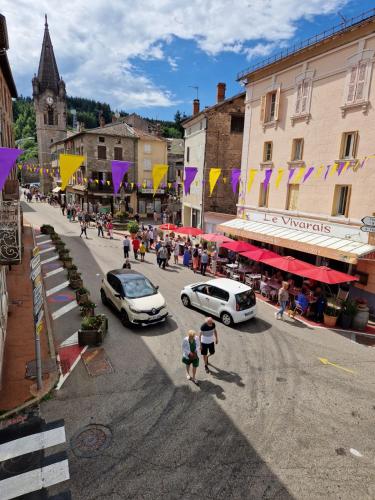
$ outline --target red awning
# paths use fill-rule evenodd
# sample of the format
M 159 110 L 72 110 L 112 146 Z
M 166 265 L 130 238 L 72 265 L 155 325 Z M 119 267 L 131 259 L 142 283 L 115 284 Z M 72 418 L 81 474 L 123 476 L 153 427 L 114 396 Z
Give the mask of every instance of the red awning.
M 280 256 L 272 258 L 261 259 L 261 262 L 281 270 L 304 277 L 308 275 L 304 272 L 312 269 L 316 269 L 316 266 L 302 261 L 293 257 L 289 256 Z
M 170 231 L 178 229 L 178 228 L 175 224 L 171 224 L 167 223 L 168 224 L 163 224 L 159 226 L 160 231 L 161 230 L 165 230 Z
M 223 248 L 227 248 L 225 249 L 231 250 L 238 253 L 252 250 L 254 251 L 258 249 L 259 248 L 249 243 L 242 241 L 232 241 L 230 242 L 225 242 L 220 246 Z
M 257 250 L 252 250 L 245 252 L 241 252 L 241 254 L 240 255 L 257 262 L 263 260 L 261 259 L 275 258 L 280 256 L 276 253 L 266 249 L 260 248 L 255 249 Z
M 204 232 L 200 229 L 195 227 L 182 226 L 184 227 L 180 227 L 175 230 L 176 233 L 184 234 L 192 236 L 194 236 L 200 235 Z
M 356 277 L 324 266 L 316 267 L 314 265 L 314 269 L 309 269 L 304 273 L 304 277 L 306 277 L 328 284 L 337 284 L 350 281 L 356 281 L 359 279 Z
M 230 242 L 235 241 L 230 238 L 225 236 L 225 235 L 214 233 L 206 233 L 208 234 L 204 234 L 200 235 L 201 239 L 210 242 L 220 242 L 218 243 Z

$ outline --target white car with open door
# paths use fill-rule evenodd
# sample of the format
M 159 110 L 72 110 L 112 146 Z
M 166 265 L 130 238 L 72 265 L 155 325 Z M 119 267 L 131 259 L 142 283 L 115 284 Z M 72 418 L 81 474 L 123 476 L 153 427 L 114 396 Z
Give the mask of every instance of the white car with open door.
M 143 326 L 160 322 L 165 320 L 168 315 L 165 299 L 158 290 L 158 286 L 154 286 L 149 279 L 137 271 L 124 269 L 109 271 L 104 279 L 103 278 L 100 292 L 102 301 L 104 305 L 112 305 L 120 314 L 121 320 L 125 327 L 131 324 Z
M 247 285 L 227 278 L 220 278 L 201 283 L 197 283 L 185 286 L 181 292 L 181 301 L 185 307 L 193 306 L 213 316 L 220 318 L 225 325 L 230 326 L 231 324 L 246 321 L 252 318 L 256 315 L 256 298 L 253 289 Z

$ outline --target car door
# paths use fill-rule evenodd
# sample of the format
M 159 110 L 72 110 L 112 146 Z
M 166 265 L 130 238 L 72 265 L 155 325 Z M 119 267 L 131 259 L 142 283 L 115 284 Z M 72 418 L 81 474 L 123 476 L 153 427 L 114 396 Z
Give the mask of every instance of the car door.
M 109 282 L 111 289 L 111 295 L 110 299 L 115 308 L 120 311 L 122 307 L 122 301 L 123 291 L 121 282 L 117 277 L 112 275 L 110 280 Z
M 222 289 L 218 287 L 214 286 L 212 286 L 210 291 L 211 293 L 210 299 L 209 301 L 210 305 L 211 313 L 216 316 L 220 316 L 220 314 L 223 308 L 227 303 L 229 299 L 229 293 Z
M 195 303 L 194 305 L 201 310 L 211 313 L 212 311 L 210 302 L 212 286 L 203 284 L 198 286 L 195 291 L 195 295 L 194 300 L 195 298 Z

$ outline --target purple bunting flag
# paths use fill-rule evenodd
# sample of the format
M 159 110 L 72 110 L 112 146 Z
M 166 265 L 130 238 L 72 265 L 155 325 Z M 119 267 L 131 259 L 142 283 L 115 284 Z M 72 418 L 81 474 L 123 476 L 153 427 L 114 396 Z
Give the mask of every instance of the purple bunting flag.
M 295 168 L 291 168 L 289 172 L 288 183 L 289 184 L 294 174 L 296 169 Z
M 326 172 L 324 178 L 324 180 L 326 180 L 330 169 L 330 165 L 327 165 L 326 168 Z
M 304 183 L 307 180 L 314 170 L 314 167 L 310 167 L 307 172 L 306 172 L 304 176 L 303 181 Z
M 265 175 L 263 183 L 263 187 L 264 191 L 266 191 L 269 184 L 272 173 L 272 169 L 268 169 L 265 171 Z
M 198 171 L 198 167 L 185 167 L 184 189 L 185 195 L 189 194 L 191 185 Z
M 345 165 L 345 162 L 340 162 L 337 171 L 338 177 L 341 174 L 343 169 Z
M 124 176 L 128 171 L 130 167 L 131 163 L 127 161 L 112 160 L 111 164 L 112 168 L 112 177 L 114 189 L 114 191 L 115 195 L 118 191 L 120 187 L 120 183 L 122 182 Z
M 238 186 L 241 173 L 241 170 L 237 168 L 231 170 L 231 184 L 233 193 L 236 194 Z

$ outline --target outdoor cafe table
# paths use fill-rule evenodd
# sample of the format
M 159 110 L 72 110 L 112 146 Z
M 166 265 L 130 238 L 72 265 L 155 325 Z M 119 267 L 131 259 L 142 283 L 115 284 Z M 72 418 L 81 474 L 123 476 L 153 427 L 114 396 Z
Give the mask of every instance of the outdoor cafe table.
M 218 256 L 216 260 L 217 270 L 218 272 L 222 272 L 223 266 L 227 264 L 228 260 L 227 258 L 219 257 Z

